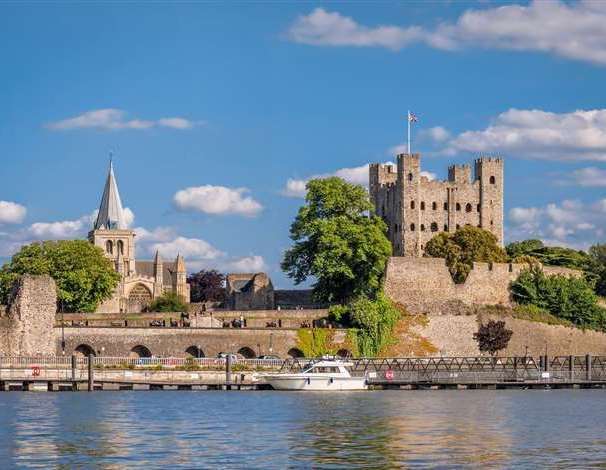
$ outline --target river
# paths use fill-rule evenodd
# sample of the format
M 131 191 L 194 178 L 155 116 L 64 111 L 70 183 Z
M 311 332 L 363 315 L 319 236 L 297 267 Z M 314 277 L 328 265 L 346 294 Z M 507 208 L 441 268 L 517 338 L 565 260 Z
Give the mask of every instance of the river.
M 342 393 L 252 392 L 148 392 L 40 393 L 0 392 L 0 464 L 1 468 L 283 468 L 337 468 L 453 467 L 468 466 L 487 468 L 548 467 L 606 465 L 606 392 L 602 390 L 573 390 L 513 391 L 385 391 Z

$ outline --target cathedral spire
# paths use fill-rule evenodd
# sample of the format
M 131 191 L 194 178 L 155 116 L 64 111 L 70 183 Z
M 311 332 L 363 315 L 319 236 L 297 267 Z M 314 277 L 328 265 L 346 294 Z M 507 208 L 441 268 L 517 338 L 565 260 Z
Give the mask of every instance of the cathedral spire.
M 110 154 L 110 162 L 109 169 L 96 221 L 94 225 L 95 230 L 104 229 L 102 230 L 123 229 L 127 229 L 125 222 L 124 224 L 123 210 L 113 169 L 112 159 Z

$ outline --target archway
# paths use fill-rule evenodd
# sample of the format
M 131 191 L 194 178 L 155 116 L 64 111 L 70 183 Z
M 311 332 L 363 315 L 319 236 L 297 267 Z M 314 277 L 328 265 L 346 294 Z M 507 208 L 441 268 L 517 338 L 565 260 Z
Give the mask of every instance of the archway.
M 188 358 L 189 357 L 196 358 L 200 358 L 205 357 L 203 350 L 197 346 L 191 346 L 187 348 L 185 352 Z
M 257 357 L 254 351 L 254 350 L 248 347 L 243 347 L 238 350 L 238 354 L 240 354 L 245 358 L 249 359 Z
M 151 291 L 144 285 L 138 282 L 130 291 L 128 297 L 128 313 L 134 313 L 143 311 L 145 307 L 151 303 L 153 297 Z
M 342 358 L 347 358 L 352 357 L 352 353 L 349 350 L 345 349 L 340 349 L 339 351 L 338 349 L 337 356 L 338 356 Z
M 296 348 L 291 348 L 287 353 L 289 357 L 294 358 L 300 358 L 304 357 L 304 354 L 300 349 Z
M 75 348 L 74 353 L 75 356 L 84 357 L 88 357 L 89 355 L 96 356 L 94 349 L 90 346 L 86 344 L 81 344 Z
M 129 357 L 134 358 L 148 358 L 152 356 L 152 354 L 150 350 L 145 346 L 141 345 L 137 345 L 131 349 L 130 354 L 129 352 Z

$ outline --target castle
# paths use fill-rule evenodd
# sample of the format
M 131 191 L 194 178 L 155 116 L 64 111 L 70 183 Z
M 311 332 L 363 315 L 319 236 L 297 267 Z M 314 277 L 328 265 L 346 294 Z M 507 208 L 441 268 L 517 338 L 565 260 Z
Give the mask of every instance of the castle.
M 115 313 L 120 312 L 140 312 L 156 298 L 167 292 L 175 292 L 189 303 L 190 290 L 186 280 L 185 260 L 179 254 L 173 262 L 164 262 L 157 251 L 153 261 L 135 260 L 135 232 L 127 227 L 115 177 L 111 161 L 97 217 L 93 228 L 88 235 L 89 241 L 102 249 L 107 257 L 111 260 L 121 277 L 120 281 L 113 296 L 98 307 L 97 312 Z
M 475 161 L 473 180 L 470 165 L 455 165 L 448 167 L 448 181 L 435 181 L 421 175 L 420 154 L 398 154 L 397 159 L 397 169 L 391 165 L 371 164 L 369 168 L 369 188 L 371 200 L 375 207 L 376 213 L 384 219 L 388 226 L 388 236 L 392 244 L 394 256 L 422 256 L 427 242 L 439 232 L 453 232 L 462 226 L 469 225 L 480 227 L 493 233 L 502 246 L 503 242 L 503 160 L 499 158 L 480 158 Z

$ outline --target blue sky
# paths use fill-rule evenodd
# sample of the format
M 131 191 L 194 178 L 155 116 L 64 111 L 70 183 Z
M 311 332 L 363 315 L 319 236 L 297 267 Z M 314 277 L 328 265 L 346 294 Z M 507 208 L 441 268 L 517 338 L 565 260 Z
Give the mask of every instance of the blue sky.
M 505 157 L 506 237 L 510 240 L 539 236 L 551 243 L 583 248 L 606 239 L 606 28 L 606 2 L 491 3 L 485 2 L 401 3 L 183 3 L 163 4 L 5 3 L 0 5 L 0 151 L 2 183 L 0 187 L 0 257 L 6 260 L 20 245 L 37 239 L 83 237 L 89 228 L 91 215 L 98 205 L 107 168 L 109 151 L 113 151 L 116 172 L 123 202 L 134 214 L 132 225 L 138 232 L 138 256 L 146 259 L 158 248 L 168 257 L 183 252 L 191 269 L 214 266 L 226 271 L 267 270 L 279 287 L 291 285 L 278 268 L 281 254 L 289 245 L 288 228 L 301 202 L 301 185 L 311 176 L 337 173 L 354 182 L 364 182 L 367 162 L 392 160 L 396 148 L 404 144 L 406 111 L 411 108 L 420 118 L 414 130 L 413 150 L 423 153 L 423 169 L 444 179 L 448 164 L 470 161 L 482 153 Z

